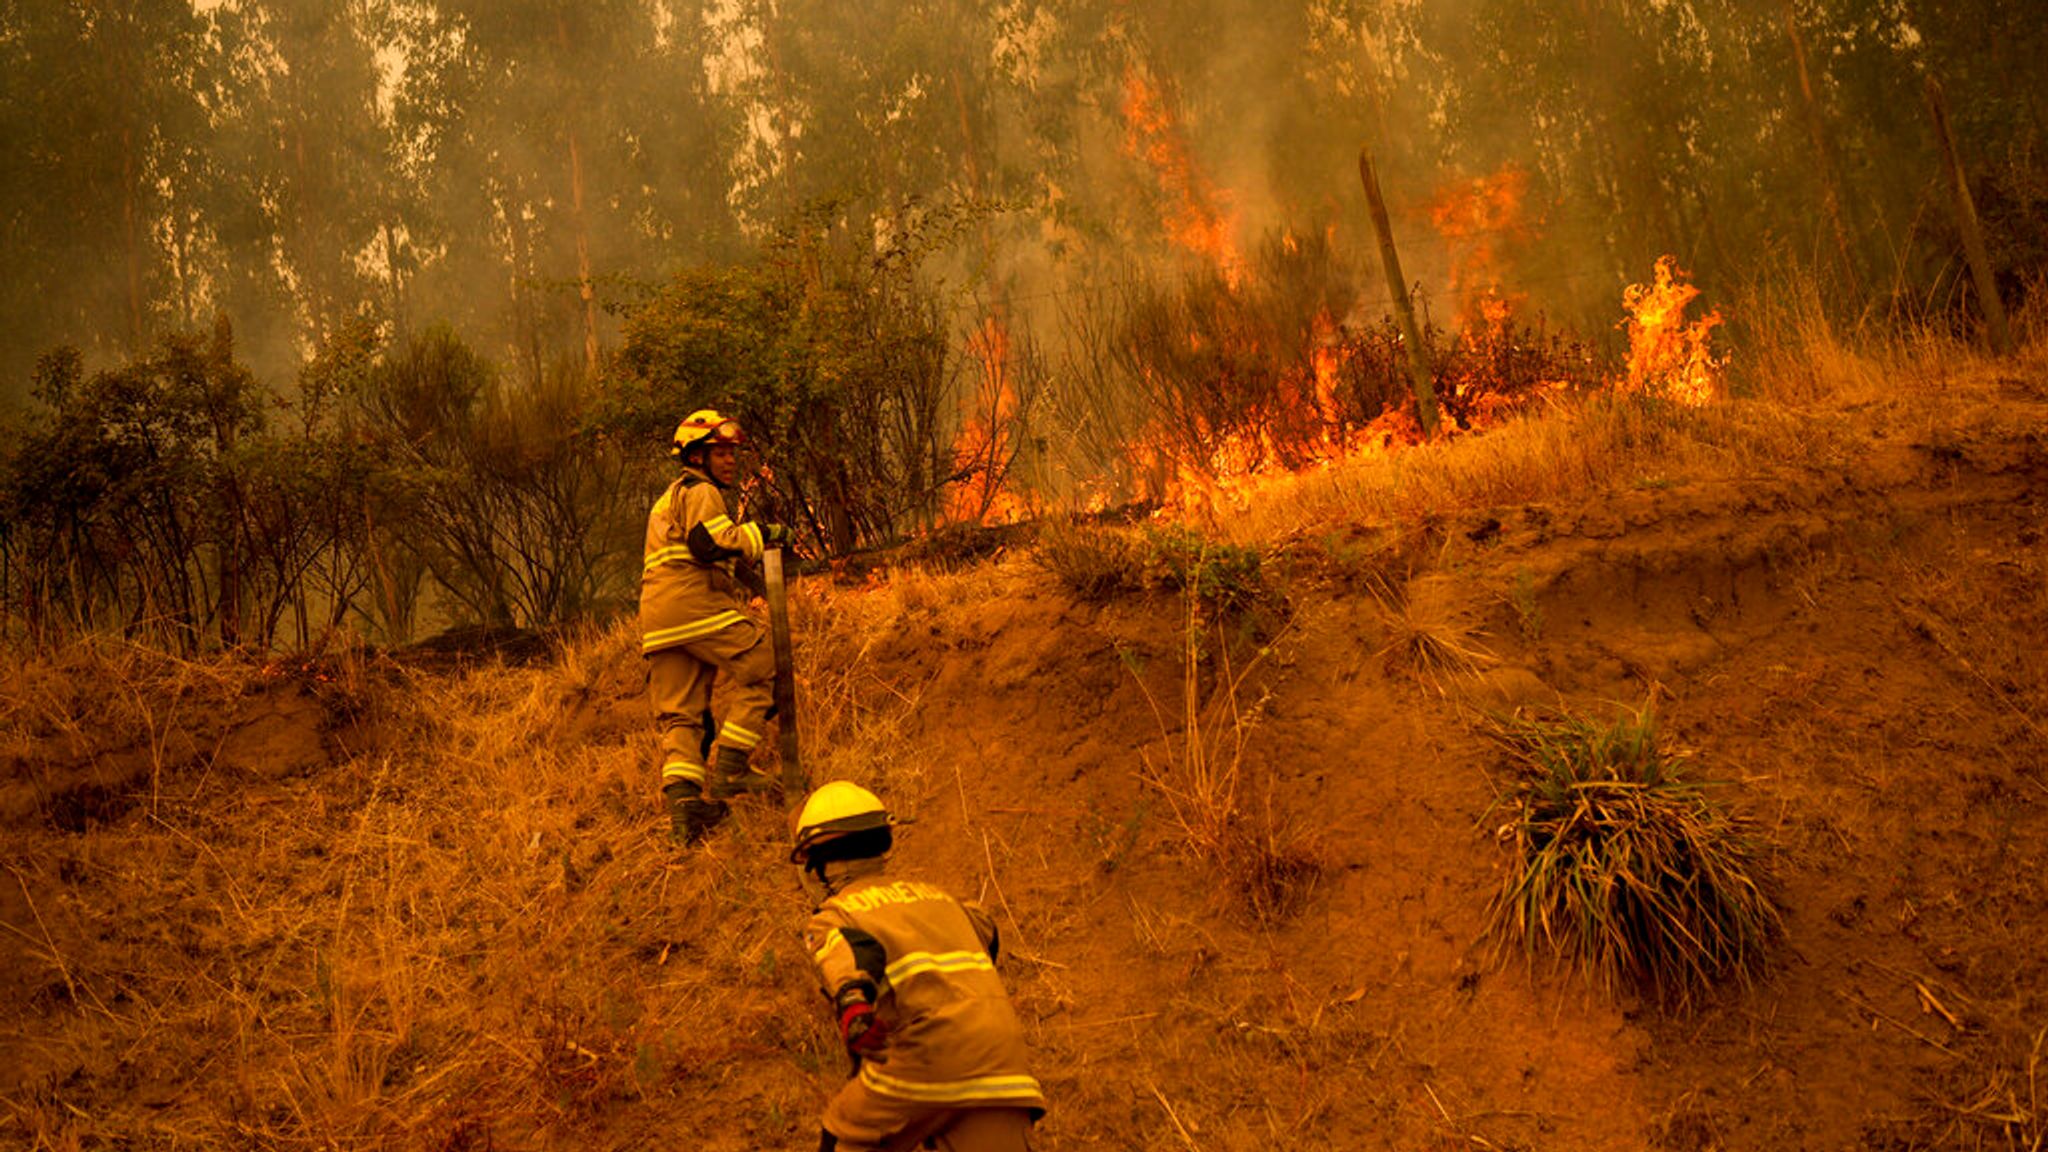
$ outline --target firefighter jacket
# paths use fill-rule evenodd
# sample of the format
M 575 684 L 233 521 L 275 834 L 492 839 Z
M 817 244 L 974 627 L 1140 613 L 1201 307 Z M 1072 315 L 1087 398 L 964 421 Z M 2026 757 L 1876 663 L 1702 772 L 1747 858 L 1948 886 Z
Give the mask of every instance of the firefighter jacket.
M 667 488 L 651 510 L 645 539 L 640 605 L 643 655 L 689 643 L 745 620 L 735 567 L 737 560 L 759 561 L 763 551 L 763 536 L 759 524 L 734 521 L 727 492 L 697 468 L 685 467 L 680 477 Z
M 826 996 L 836 1001 L 852 986 L 871 991 L 877 1020 L 888 1032 L 879 1049 L 860 1062 L 857 1078 L 873 1094 L 922 1105 L 945 1107 L 1018 1107 L 1042 1114 L 1046 1104 L 1039 1084 L 1028 1072 L 1023 1031 L 995 968 L 998 940 L 995 924 L 985 911 L 922 882 L 885 878 L 879 860 L 855 862 L 860 865 L 816 911 L 804 932 Z

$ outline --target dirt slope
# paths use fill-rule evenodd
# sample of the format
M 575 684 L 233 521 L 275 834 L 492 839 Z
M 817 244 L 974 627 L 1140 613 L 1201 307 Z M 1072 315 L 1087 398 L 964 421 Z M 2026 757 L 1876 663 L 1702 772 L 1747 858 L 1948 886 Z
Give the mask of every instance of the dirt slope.
M 1903 1147 L 1998 1132 L 1964 1114 L 2022 1060 L 2048 1018 L 2048 908 L 2041 885 L 2048 805 L 2040 725 L 2047 462 L 2039 389 L 2009 379 L 1995 401 L 1932 439 L 1874 418 L 1851 433 L 1840 471 L 1808 469 L 1713 483 L 1653 483 L 1574 506 L 1495 509 L 1443 527 L 1410 591 L 1447 602 L 1503 663 L 1479 681 L 1439 695 L 1382 654 L 1393 639 L 1385 614 L 1326 554 L 1296 558 L 1291 622 L 1239 693 L 1256 712 L 1242 760 L 1249 793 L 1311 836 L 1325 872 L 1301 913 L 1273 927 L 1250 924 L 1205 862 L 1181 857 L 1169 805 L 1134 782 L 1141 765 L 1171 762 L 1180 739 L 1176 603 L 1079 607 L 1030 566 L 1013 567 L 878 658 L 927 676 L 909 756 L 933 766 L 904 861 L 953 877 L 995 874 L 1030 946 L 1020 982 L 1063 1107 L 1045 1128 L 1061 1147 L 1111 1146 L 1140 1131 L 1151 1146 L 1252 1147 Z M 1583 710 L 1655 700 L 1671 731 L 1769 832 L 1791 929 L 1783 960 L 1761 986 L 1679 1020 L 1540 971 L 1493 967 L 1478 940 L 1500 858 L 1487 833 L 1490 751 L 1469 734 L 1460 709 L 1562 701 Z
M 2047 559 L 2048 393 L 2032 372 L 1956 383 L 1952 413 L 1886 405 L 1829 413 L 1831 448 L 1804 465 L 1752 469 L 1736 480 L 1657 476 L 1592 497 L 1475 511 L 1413 530 L 1357 525 L 1266 549 L 1267 603 L 1248 621 L 1205 621 L 1195 690 L 1204 712 L 1198 742 L 1283 863 L 1284 915 L 1254 916 L 1230 861 L 1193 851 L 1169 789 L 1190 783 L 1186 602 L 1171 592 L 1078 602 L 1022 550 L 961 575 L 812 590 L 803 606 L 817 770 L 872 782 L 906 815 L 898 864 L 986 900 L 1005 922 L 1008 971 L 1056 1108 L 1039 1130 L 1044 1149 L 1463 1148 L 1604 1149 L 2025 1147 L 2048 1123 L 2026 1059 L 2048 1021 Z M 750 807 L 706 851 L 671 854 L 650 806 L 637 662 L 620 632 L 536 671 L 490 666 L 464 675 L 334 668 L 150 681 L 181 708 L 115 700 L 77 669 L 23 663 L 7 710 L 5 919 L 0 1140 L 25 1146 L 622 1147 L 809 1148 L 815 1107 L 843 1072 L 793 949 L 805 903 L 780 860 L 781 814 Z M 1472 728 L 1477 709 L 1560 703 L 1588 711 L 1647 703 L 1768 834 L 1789 936 L 1767 978 L 1679 1017 L 1542 967 L 1495 963 L 1482 932 L 1504 852 L 1491 833 L 1497 754 Z M 1491 653 L 1482 676 L 1430 679 L 1400 662 L 1397 641 L 1418 619 Z

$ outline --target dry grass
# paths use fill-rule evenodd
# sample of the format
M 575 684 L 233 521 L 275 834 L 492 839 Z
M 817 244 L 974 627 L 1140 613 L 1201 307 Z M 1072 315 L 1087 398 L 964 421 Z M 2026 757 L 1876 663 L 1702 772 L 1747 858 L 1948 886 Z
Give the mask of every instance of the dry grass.
M 389 730 L 376 753 L 336 770 L 264 787 L 188 761 L 152 784 L 148 810 L 81 839 L 51 827 L 12 839 L 0 880 L 31 894 L 42 925 L 15 958 L 47 997 L 77 1008 L 76 1024 L 41 1037 L 5 1113 L 35 1147 L 128 1143 L 341 1148 L 463 1148 L 547 1138 L 617 1144 L 617 1125 L 651 1122 L 656 1109 L 616 1110 L 618 1102 L 671 1099 L 748 1067 L 764 1112 L 734 1122 L 776 1143 L 820 1095 L 820 1071 L 837 1058 L 801 987 L 778 969 L 803 962 L 790 931 L 809 909 L 781 857 L 782 815 L 760 804 L 740 807 L 732 834 L 685 863 L 663 840 L 646 740 L 582 743 L 568 734 L 603 697 L 602 670 L 637 665 L 630 635 L 617 630 L 569 642 L 556 667 L 413 677 L 391 689 Z M 149 738 L 146 717 L 118 715 L 96 741 Z M 33 675 L 43 700 L 94 660 Z M 180 669 L 183 678 L 232 682 L 245 673 L 228 663 Z M 736 1027 L 705 1029 L 707 1011 Z
M 1922 331 L 1871 340 L 1847 338 L 1820 316 L 1816 307 L 1758 304 L 1751 318 L 1752 338 L 1736 365 L 1731 398 L 1700 409 L 1634 396 L 1594 393 L 1566 397 L 1477 433 L 1386 455 L 1361 457 L 1275 484 L 1255 506 L 1220 526 L 1232 539 L 1256 541 L 1313 536 L 1337 524 L 1409 523 L 1476 510 L 1581 496 L 1650 479 L 1665 483 L 1745 477 L 1784 468 L 1838 469 L 1864 448 L 1832 414 L 1849 409 L 1873 409 L 1906 436 L 1922 435 L 1957 418 L 1945 400 L 1988 387 L 1984 359 L 1942 334 Z M 2048 342 L 2036 341 L 2022 349 L 2017 364 L 2038 372 L 2048 365 Z
M 1391 659 L 1393 663 L 1444 696 L 1455 683 L 1482 673 L 1499 662 L 1483 642 L 1484 632 L 1468 624 L 1458 604 L 1446 594 L 1442 585 L 1414 580 L 1397 583 L 1376 580 L 1370 590 L 1390 638 L 1377 654 Z
M 1179 848 L 1188 856 L 1211 864 L 1241 908 L 1260 923 L 1281 920 L 1301 908 L 1323 870 L 1311 836 L 1275 810 L 1270 776 L 1245 762 L 1247 747 L 1254 738 L 1260 706 L 1242 699 L 1249 678 L 1280 637 L 1241 666 L 1234 665 L 1229 644 L 1217 645 L 1215 685 L 1205 693 L 1202 668 L 1210 648 L 1202 597 L 1191 587 L 1184 593 L 1185 625 L 1182 636 L 1182 673 L 1177 736 L 1158 703 L 1146 690 L 1169 750 L 1157 761 L 1146 757 L 1140 780 L 1166 798 L 1182 836 Z
M 1131 533 L 1120 529 L 1084 525 L 1070 518 L 1050 518 L 1041 524 L 1033 556 L 1036 562 L 1080 600 L 1093 603 L 1107 601 L 1141 586 L 1140 550 Z
M 1232 530 L 1237 537 L 1254 539 L 1310 531 L 1334 523 L 1410 522 L 1479 509 L 1539 502 L 1617 487 L 1641 480 L 1709 479 L 1750 473 L 1779 464 L 1824 462 L 1849 449 L 1824 433 L 1818 435 L 1785 406 L 1770 401 L 1736 400 L 1697 410 L 1648 398 L 1598 394 L 1553 404 L 1548 411 L 1518 417 L 1482 433 L 1336 467 L 1307 477 L 1240 521 Z
M 1955 672 L 2005 709 L 2028 744 L 2048 750 L 2048 694 L 2043 691 L 2048 662 L 2039 639 L 2048 623 L 2048 570 L 2037 549 L 2018 547 L 1987 565 L 1983 558 L 1960 554 L 1961 542 L 1952 540 L 1926 558 L 1892 557 L 1898 578 L 1893 598 L 1900 616 L 1915 633 L 1939 649 Z
M 1926 1085 L 1916 1116 L 1888 1119 L 1879 1132 L 1893 1147 L 1961 1152 L 2037 1152 L 2048 1145 L 2048 1028 L 2036 1028 L 2031 1035 L 2010 1032 L 1971 1044 L 1958 1061 L 1947 1066 Z
M 855 590 L 840 589 L 825 581 L 806 581 L 792 592 L 793 629 L 804 638 L 795 650 L 803 753 L 812 785 L 838 779 L 855 781 L 889 798 L 900 816 L 915 818 L 918 800 L 927 793 L 928 763 L 903 754 L 909 724 L 936 669 L 913 654 L 918 640 L 939 627 L 950 605 L 972 604 L 997 593 L 990 588 L 993 573 L 984 567 L 954 574 L 901 569 Z

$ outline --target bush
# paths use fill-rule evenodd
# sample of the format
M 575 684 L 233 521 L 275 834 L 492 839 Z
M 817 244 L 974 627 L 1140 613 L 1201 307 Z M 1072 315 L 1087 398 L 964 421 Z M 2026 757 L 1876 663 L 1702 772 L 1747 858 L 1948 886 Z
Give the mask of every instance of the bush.
M 406 640 L 427 579 L 447 595 L 441 607 L 479 622 L 546 627 L 584 616 L 632 580 L 644 501 L 633 491 L 640 474 L 593 417 L 594 391 L 576 372 L 558 372 L 530 385 L 510 385 L 453 334 L 437 329 L 390 349 L 368 322 L 345 327 L 300 374 L 298 396 L 287 399 L 260 386 L 235 356 L 232 329 L 170 334 L 146 356 L 119 368 L 87 374 L 75 350 L 46 356 L 37 376 L 38 410 L 0 457 L 0 623 L 38 643 L 72 633 L 107 631 L 188 653 L 209 647 L 319 646 L 354 616 L 368 616 L 392 642 Z
M 263 429 L 263 396 L 250 373 L 235 360 L 232 330 L 223 322 L 209 332 L 175 333 L 127 367 L 86 375 L 77 350 L 60 348 L 38 364 L 35 393 L 44 407 L 0 463 L 0 536 L 7 601 L 19 605 L 26 630 L 39 638 L 56 630 L 110 627 L 190 653 L 214 636 L 225 645 L 241 644 L 250 604 L 261 596 L 249 515 L 250 467 L 262 454 L 250 450 Z
M 1406 338 L 1390 316 L 1365 324 L 1350 319 L 1359 311 L 1351 280 L 1324 238 L 1266 243 L 1237 282 L 1209 272 L 1169 285 L 1143 283 L 1128 287 L 1118 302 L 1106 350 L 1124 379 L 1142 398 L 1143 415 L 1116 414 L 1113 423 L 1170 472 L 1205 476 L 1220 466 L 1219 445 L 1229 445 L 1228 470 L 1299 472 L 1312 464 L 1351 452 L 1360 443 L 1413 422 L 1413 395 Z M 1420 333 L 1444 417 L 1461 428 L 1490 423 L 1559 388 L 1593 389 L 1604 385 L 1603 366 L 1592 347 L 1505 315 L 1454 333 L 1426 320 Z
M 370 369 L 355 402 L 359 435 L 371 445 L 381 469 L 375 509 L 378 551 L 430 573 L 473 623 L 540 628 L 583 617 L 634 573 L 644 508 L 634 456 L 605 434 L 595 410 L 597 393 L 573 367 L 560 366 L 533 383 L 509 383 L 449 330 L 437 327 L 390 350 Z
M 1085 526 L 1070 518 L 1052 518 L 1041 523 L 1033 559 L 1083 602 L 1104 602 L 1141 587 L 1142 579 L 1136 560 L 1137 550 L 1129 536 L 1114 529 Z
M 807 552 L 841 555 L 936 522 L 947 485 L 970 481 L 993 495 L 1021 442 L 1010 421 L 1016 414 L 995 403 L 966 458 L 958 458 L 950 415 L 962 375 L 952 363 L 940 300 L 916 275 L 916 236 L 881 256 L 815 221 L 777 241 L 754 263 L 685 272 L 624 321 L 618 425 L 656 448 L 688 410 L 711 406 L 738 416 L 766 467 L 760 501 L 764 516 L 790 524 Z
M 1726 977 L 1746 981 L 1762 970 L 1768 947 L 1784 930 L 1751 824 L 1716 804 L 1687 772 L 1687 758 L 1661 745 L 1648 709 L 1603 724 L 1570 715 L 1495 718 L 1490 734 L 1507 752 L 1516 777 L 1503 802 L 1514 814 L 1500 832 L 1513 846 L 1508 875 L 1489 908 L 1489 932 L 1499 944 L 1517 943 L 1528 955 L 1544 949 L 1610 988 L 1621 984 L 1682 1009 Z
M 1187 590 L 1218 615 L 1241 614 L 1256 606 L 1268 593 L 1262 577 L 1260 552 L 1253 548 L 1214 541 L 1184 527 L 1152 529 L 1145 536 L 1145 570 L 1152 581 L 1167 588 Z

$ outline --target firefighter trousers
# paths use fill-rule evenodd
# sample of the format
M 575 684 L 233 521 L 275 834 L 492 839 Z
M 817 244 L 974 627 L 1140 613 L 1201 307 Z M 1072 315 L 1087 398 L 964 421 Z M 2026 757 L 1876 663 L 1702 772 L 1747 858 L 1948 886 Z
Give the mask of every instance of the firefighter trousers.
M 957 1108 L 926 1111 L 913 1125 L 877 1143 L 836 1137 L 828 1130 L 821 1133 L 820 1152 L 911 1152 L 918 1149 L 933 1149 L 942 1152 L 1029 1152 L 1028 1133 L 1034 1121 L 1029 1109 L 1006 1107 Z
M 821 1148 L 845 1152 L 910 1152 L 917 1149 L 938 1149 L 947 1152 L 1028 1152 L 1027 1135 L 1037 1115 L 1032 1109 L 1000 1105 L 960 1107 L 915 1102 L 878 1094 L 857 1077 L 846 1082 L 827 1105 Z
M 662 751 L 662 788 L 679 781 L 692 782 L 715 797 L 737 790 L 740 783 L 729 769 L 712 768 L 719 776 L 708 780 L 703 748 L 707 746 L 705 725 L 716 676 L 725 676 L 727 691 L 725 717 L 714 734 L 717 745 L 748 754 L 761 742 L 772 697 L 771 685 L 775 670 L 773 651 L 761 626 L 745 618 L 708 635 L 647 654 L 648 689 Z M 727 764 L 727 757 L 712 756 L 712 765 Z

